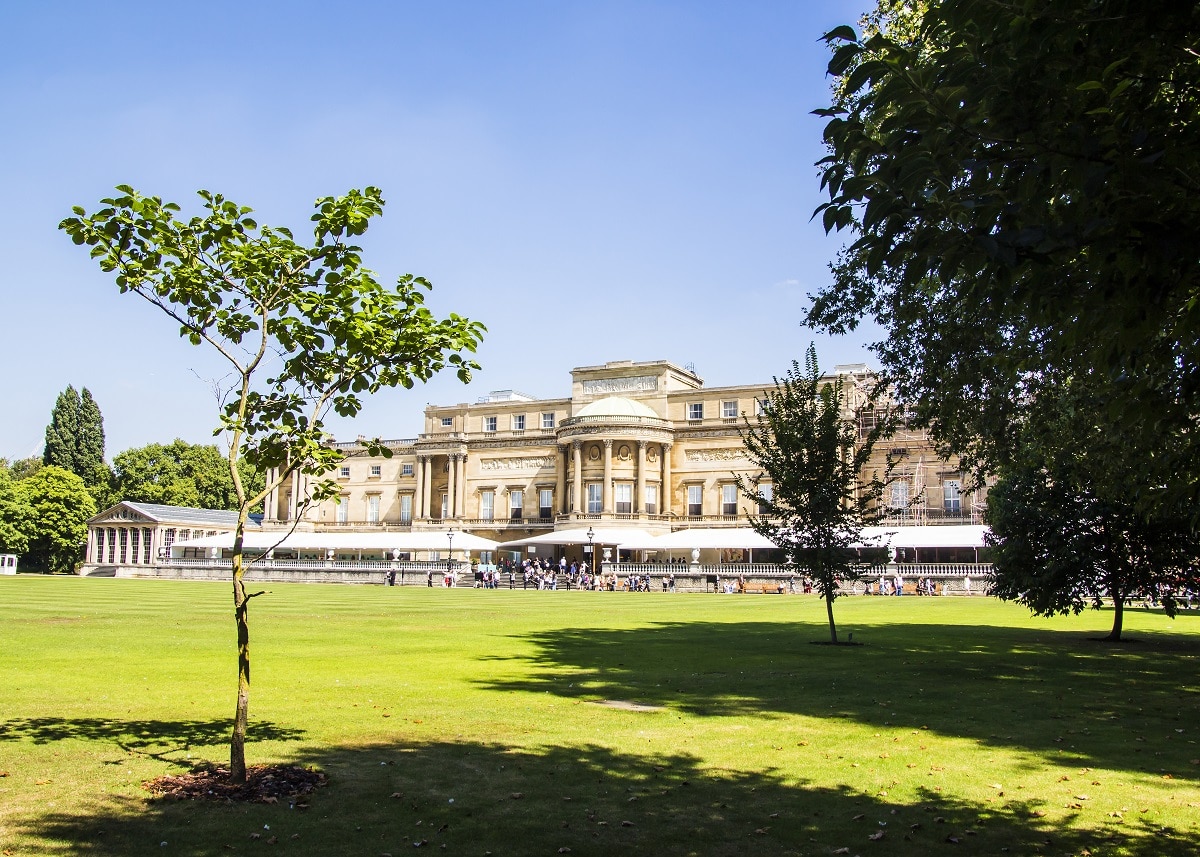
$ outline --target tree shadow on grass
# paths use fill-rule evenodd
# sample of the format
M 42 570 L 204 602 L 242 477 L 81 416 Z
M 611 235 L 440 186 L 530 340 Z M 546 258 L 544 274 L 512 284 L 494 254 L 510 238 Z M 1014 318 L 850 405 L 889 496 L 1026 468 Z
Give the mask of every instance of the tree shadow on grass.
M 1062 806 L 1008 799 L 982 805 L 943 795 L 923 785 L 893 782 L 882 788 L 815 787 L 797 771 L 777 769 L 755 772 L 707 768 L 694 756 L 681 752 L 632 755 L 593 745 L 523 748 L 481 743 L 395 743 L 304 752 L 292 761 L 319 766 L 329 774 L 330 784 L 298 806 L 227 805 L 124 798 L 73 811 L 47 811 L 9 824 L 21 853 L 89 855 L 217 855 L 274 851 L 310 854 L 395 854 L 417 846 L 457 854 L 536 854 L 609 855 L 617 853 L 736 855 L 887 854 L 896 857 L 923 855 L 956 845 L 966 854 L 1058 854 L 1191 855 L 1200 851 L 1200 835 L 1163 818 L 1116 819 L 1096 810 L 1064 810 Z
M 1140 645 L 1114 647 L 1090 641 L 1081 633 L 985 626 L 893 625 L 855 629 L 871 644 L 852 648 L 807 645 L 812 627 L 788 622 L 709 623 L 680 621 L 626 629 L 559 629 L 528 635 L 535 652 L 490 659 L 522 661 L 517 679 L 486 679 L 480 684 L 495 691 L 547 692 L 585 701 L 616 700 L 668 708 L 698 716 L 794 714 L 847 719 L 865 724 L 931 731 L 1030 752 L 1068 763 L 1193 779 L 1199 775 L 1200 691 L 1192 681 L 1200 655 L 1200 640 L 1148 634 Z
M 121 720 L 117 719 L 40 717 L 36 718 L 18 718 L 0 722 L 0 741 L 28 740 L 38 745 L 73 739 L 112 743 L 127 753 L 139 754 L 183 768 L 191 767 L 191 762 L 179 756 L 201 747 L 229 742 L 232 725 L 230 720 Z M 299 741 L 305 736 L 305 730 L 279 726 L 268 721 L 254 721 L 248 727 L 248 741 Z M 110 764 L 122 764 L 120 759 Z

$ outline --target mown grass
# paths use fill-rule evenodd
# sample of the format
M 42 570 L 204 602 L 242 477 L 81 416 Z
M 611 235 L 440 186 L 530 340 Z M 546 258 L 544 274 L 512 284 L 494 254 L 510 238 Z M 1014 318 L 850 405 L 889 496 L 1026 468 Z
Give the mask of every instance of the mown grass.
M 1048 622 L 989 599 L 847 598 L 836 604 L 840 625 L 861 647 L 810 646 L 826 636 L 823 604 L 812 597 L 581 593 L 278 585 L 252 603 L 253 678 L 250 762 L 296 761 L 322 767 L 331 781 L 304 806 L 207 805 L 151 800 L 140 784 L 203 759 L 223 762 L 235 687 L 232 601 L 226 584 L 20 577 L 0 581 L 0 850 L 5 854 L 396 854 L 417 846 L 454 854 L 610 854 L 620 850 L 666 854 L 955 854 L 1191 855 L 1200 852 L 1199 618 L 1131 611 L 1126 645 L 1099 643 L 1111 617 L 1096 613 Z

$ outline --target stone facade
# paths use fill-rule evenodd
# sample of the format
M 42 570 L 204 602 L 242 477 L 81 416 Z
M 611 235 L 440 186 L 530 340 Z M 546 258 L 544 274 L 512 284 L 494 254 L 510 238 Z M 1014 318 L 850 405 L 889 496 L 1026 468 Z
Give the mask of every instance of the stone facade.
M 739 430 L 771 383 L 708 388 L 694 372 L 666 361 L 619 361 L 572 369 L 570 397 L 540 400 L 514 391 L 499 391 L 471 404 L 426 407 L 423 433 L 416 439 L 385 441 L 393 454 L 390 458 L 370 456 L 361 442 L 339 444 L 347 457 L 331 476 L 342 487 L 338 499 L 307 505 L 305 477 L 289 480 L 268 499 L 263 526 L 286 525 L 299 515 L 301 527 L 373 531 L 381 529 L 462 529 L 503 542 L 567 527 L 627 525 L 662 534 L 680 526 L 744 526 L 754 504 L 736 490 L 735 475 L 751 476 L 756 472 L 742 445 Z M 901 431 L 878 447 L 871 467 L 881 474 L 888 460 L 895 462 L 895 479 L 883 496 L 898 518 L 918 523 L 966 523 L 979 517 L 983 500 L 964 493 L 958 468 L 937 457 L 923 432 Z M 864 436 L 874 418 L 864 408 L 872 375 L 864 364 L 834 368 L 847 382 L 847 418 L 857 418 Z

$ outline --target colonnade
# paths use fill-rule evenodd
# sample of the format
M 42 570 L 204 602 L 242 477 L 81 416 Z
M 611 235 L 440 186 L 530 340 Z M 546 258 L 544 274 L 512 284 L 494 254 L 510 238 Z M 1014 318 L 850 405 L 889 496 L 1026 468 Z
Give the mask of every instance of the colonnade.
M 647 467 L 647 449 L 651 442 L 644 440 L 636 440 L 637 450 L 635 462 L 635 488 L 630 511 L 635 514 L 644 512 L 647 476 L 659 476 L 659 499 L 661 507 L 659 514 L 671 514 L 671 443 L 656 444 L 660 449 L 660 466 L 652 471 Z M 577 439 L 570 442 L 572 482 L 571 491 L 571 503 L 567 505 L 561 489 L 559 495 L 563 513 L 573 510 L 578 514 L 586 512 L 583 495 L 583 440 Z M 613 439 L 603 439 L 603 480 L 601 484 L 601 512 L 606 515 L 614 513 Z M 565 481 L 565 462 L 560 462 L 559 471 L 560 485 Z

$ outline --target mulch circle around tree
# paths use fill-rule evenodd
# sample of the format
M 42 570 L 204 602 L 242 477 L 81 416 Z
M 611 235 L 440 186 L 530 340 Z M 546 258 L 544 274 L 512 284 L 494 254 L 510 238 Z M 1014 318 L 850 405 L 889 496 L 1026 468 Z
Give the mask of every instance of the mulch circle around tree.
M 228 768 L 204 763 L 187 774 L 163 776 L 145 783 L 143 787 L 156 796 L 178 800 L 205 800 L 235 802 L 277 803 L 282 800 L 291 801 L 310 794 L 328 782 L 324 773 L 311 768 L 288 765 L 264 765 L 248 766 L 246 783 L 236 784 L 230 781 Z

